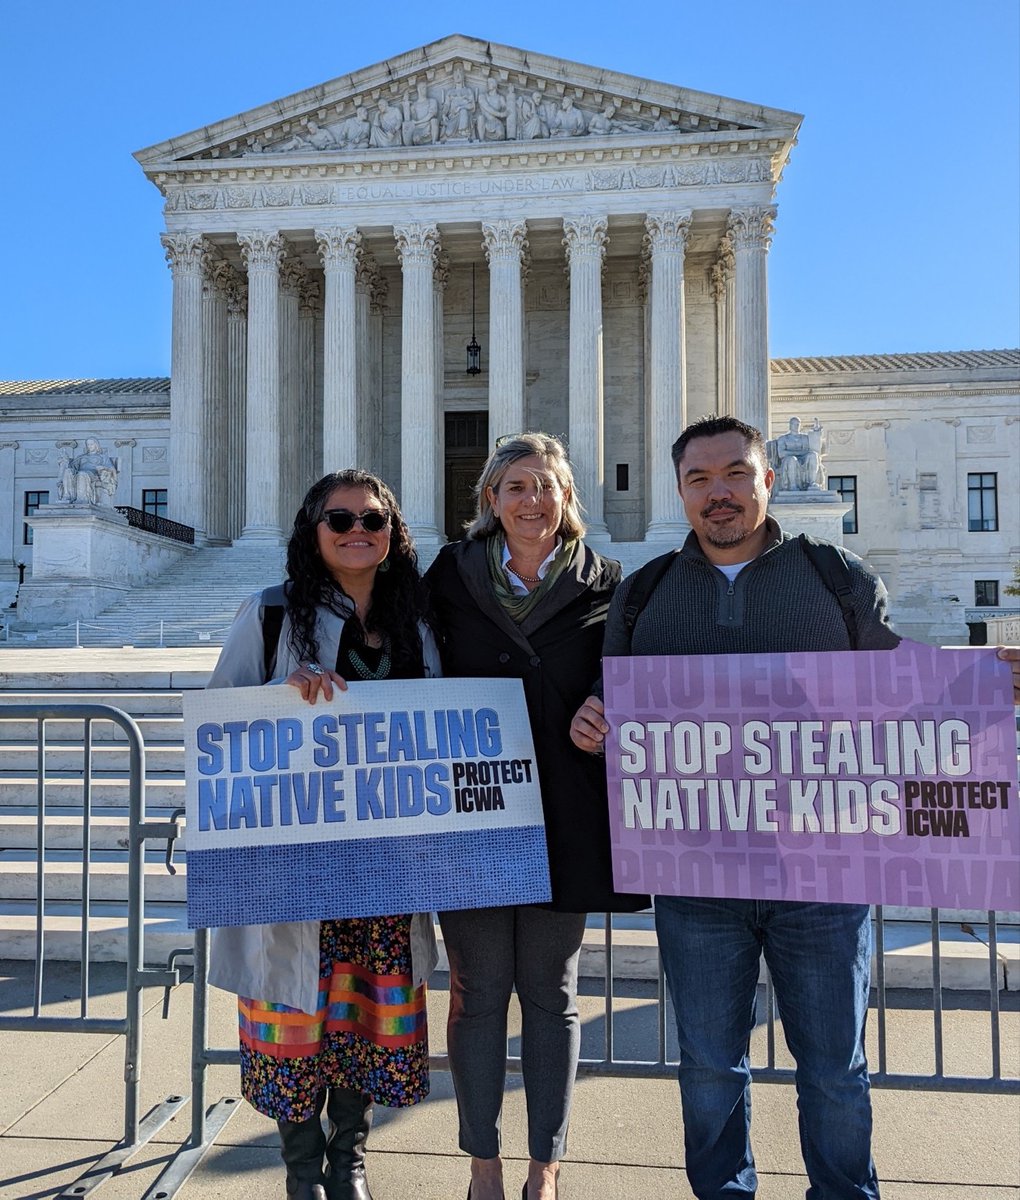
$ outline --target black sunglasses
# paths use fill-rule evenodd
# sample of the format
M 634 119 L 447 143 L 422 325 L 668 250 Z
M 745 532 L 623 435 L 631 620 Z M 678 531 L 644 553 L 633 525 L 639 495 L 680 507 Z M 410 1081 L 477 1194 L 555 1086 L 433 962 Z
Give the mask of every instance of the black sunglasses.
M 363 530 L 373 533 L 380 532 L 390 523 L 390 513 L 386 510 L 367 510 L 360 514 L 356 514 L 346 509 L 325 510 L 321 519 L 326 523 L 331 531 L 337 534 L 344 534 L 350 532 L 354 527 L 359 522 Z

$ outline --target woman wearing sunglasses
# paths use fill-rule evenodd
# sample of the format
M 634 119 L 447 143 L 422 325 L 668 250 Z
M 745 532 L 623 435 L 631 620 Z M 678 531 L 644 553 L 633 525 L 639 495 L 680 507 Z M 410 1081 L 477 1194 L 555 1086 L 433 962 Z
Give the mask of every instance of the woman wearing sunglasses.
M 620 578 L 620 564 L 602 558 L 582 543 L 584 529 L 567 454 L 557 438 L 530 432 L 502 439 L 485 464 L 477 485 L 478 511 L 463 540 L 444 548 L 426 575 L 440 635 L 443 666 L 446 675 L 521 678 L 529 712 L 542 795 L 552 887 L 552 904 L 439 913 L 451 971 L 448 1049 L 458 1105 L 461 1148 L 472 1157 L 469 1200 L 504 1200 L 499 1127 L 504 1088 L 508 1005 L 515 987 L 522 1013 L 521 1057 L 528 1116 L 529 1165 L 523 1200 L 555 1200 L 560 1159 L 564 1152 L 581 1035 L 576 995 L 579 956 L 587 911 L 634 911 L 649 905 L 649 898 L 613 893 L 606 788 L 602 762 L 574 748 L 568 735 L 572 717 L 600 672 L 602 638 L 610 600 Z
M 428 1093 L 428 1054 L 424 982 L 437 960 L 432 917 L 418 914 L 225 928 L 214 931 L 209 981 L 238 994 L 243 1094 L 257 1110 L 278 1121 L 290 1200 L 371 1200 L 363 1167 L 373 1101 L 389 1106 L 413 1105 Z M 347 470 L 325 476 L 309 490 L 296 517 L 287 550 L 287 584 L 250 597 L 239 610 L 209 684 L 210 688 L 286 682 L 311 704 L 361 680 L 416 678 L 441 674 L 435 642 L 425 621 L 426 597 L 411 539 L 392 492 L 382 481 L 362 470 Z M 328 1118 L 328 1136 L 319 1118 L 324 1107 Z

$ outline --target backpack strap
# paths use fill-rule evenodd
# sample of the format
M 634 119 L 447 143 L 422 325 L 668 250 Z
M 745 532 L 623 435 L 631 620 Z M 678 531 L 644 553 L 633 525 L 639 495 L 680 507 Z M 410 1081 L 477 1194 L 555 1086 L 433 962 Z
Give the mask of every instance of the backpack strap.
M 286 584 L 278 584 L 262 590 L 260 614 L 263 637 L 263 656 L 264 680 L 268 681 L 272 678 L 275 667 L 278 645 L 282 629 L 282 624 L 286 608 Z
M 679 550 L 674 550 L 650 560 L 639 569 L 629 590 L 627 599 L 623 611 L 623 618 L 629 636 L 632 635 L 637 619 L 663 576 L 672 564 Z
M 839 547 L 827 542 L 821 542 L 802 533 L 797 536 L 803 551 L 821 577 L 826 586 L 838 601 L 849 636 L 851 648 L 855 650 L 859 647 L 857 624 L 852 602 L 852 577 L 846 560 Z

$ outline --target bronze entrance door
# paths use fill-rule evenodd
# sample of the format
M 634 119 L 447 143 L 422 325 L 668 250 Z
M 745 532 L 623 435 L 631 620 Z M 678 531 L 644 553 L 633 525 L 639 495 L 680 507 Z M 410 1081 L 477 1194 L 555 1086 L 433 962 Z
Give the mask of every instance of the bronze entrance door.
M 486 411 L 460 411 L 445 413 L 445 534 L 450 541 L 458 540 L 463 536 L 464 524 L 473 519 L 476 509 L 474 487 L 488 454 L 488 420 Z

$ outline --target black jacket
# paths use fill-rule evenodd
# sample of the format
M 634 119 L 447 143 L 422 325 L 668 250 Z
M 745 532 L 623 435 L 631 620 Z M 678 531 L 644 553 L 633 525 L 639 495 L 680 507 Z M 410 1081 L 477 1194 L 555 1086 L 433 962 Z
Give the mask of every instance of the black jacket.
M 444 676 L 516 678 L 522 679 L 532 728 L 543 802 L 553 895 L 552 908 L 561 911 L 635 911 L 650 905 L 650 897 L 615 893 L 612 886 L 605 762 L 575 748 L 569 738 L 570 721 L 599 676 L 603 634 L 609 604 L 620 577 L 620 565 L 580 545 L 550 591 L 519 626 L 504 612 L 489 580 L 485 541 L 462 541 L 444 547 L 426 575 L 438 629 Z

